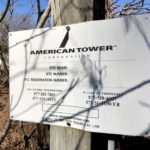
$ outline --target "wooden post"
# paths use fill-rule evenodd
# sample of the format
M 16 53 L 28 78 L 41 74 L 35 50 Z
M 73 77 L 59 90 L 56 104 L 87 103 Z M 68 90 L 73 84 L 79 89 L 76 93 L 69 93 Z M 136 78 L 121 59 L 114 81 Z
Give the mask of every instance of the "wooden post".
M 64 25 L 76 23 L 88 21 L 93 19 L 93 0 L 51 0 L 51 22 L 52 26 Z
M 93 0 L 51 0 L 51 10 L 52 26 L 64 25 L 92 20 L 93 15 Z M 85 132 L 80 130 L 69 128 L 59 127 L 55 126 L 51 126 L 50 129 L 50 150 L 76 150 L 74 149 L 81 150 L 91 150 L 91 135 L 89 132 Z
M 51 22 L 52 26 L 64 25 L 82 22 L 93 20 L 104 19 L 105 17 L 105 0 L 51 0 Z M 50 150 L 91 150 L 91 133 L 86 132 L 75 129 L 69 128 L 59 127 L 55 126 L 51 126 L 50 131 Z M 93 10 L 94 7 L 94 12 Z
M 108 150 L 115 150 L 115 141 L 113 140 L 108 140 Z
M 90 132 L 85 132 L 80 130 L 69 128 L 59 127 L 55 126 L 51 126 L 50 131 L 50 150 L 91 150 L 91 137 Z

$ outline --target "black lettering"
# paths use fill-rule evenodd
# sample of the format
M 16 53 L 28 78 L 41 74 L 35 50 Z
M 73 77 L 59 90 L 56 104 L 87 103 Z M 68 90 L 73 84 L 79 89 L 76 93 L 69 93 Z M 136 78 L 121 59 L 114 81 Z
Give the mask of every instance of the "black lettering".
M 81 48 L 77 48 L 78 52 L 82 51 L 81 50 Z
M 47 54 L 47 50 L 43 50 L 43 54 Z
M 114 47 L 111 45 L 107 45 L 105 46 L 94 46 L 90 47 L 76 48 L 61 49 L 46 50 L 37 50 L 33 51 L 33 49 L 30 53 L 30 55 L 34 55 L 47 54 L 54 54 L 69 53 L 75 53 L 76 50 L 79 54 L 82 50 L 82 52 L 86 52 L 88 51 L 92 52 L 100 50 L 98 51 L 107 51 L 111 50 L 112 51 Z
M 106 46 L 106 50 L 113 50 L 113 46 L 109 45 L 110 46 Z
M 74 53 L 75 51 L 74 47 L 73 49 L 69 49 L 69 53 L 72 53 L 70 52 Z
M 101 51 L 105 51 L 105 46 L 100 46 L 99 49 Z
M 33 50 L 32 52 L 31 50 L 30 55 L 34 54 L 35 56 L 35 52 Z
M 96 47 L 89 47 L 89 51 L 97 51 L 98 50 L 98 46 Z
M 63 49 L 62 53 L 68 53 L 67 49 Z
M 85 47 L 83 49 L 82 47 L 82 52 L 85 52 L 89 50 L 87 49 L 89 48 Z
M 43 51 L 42 50 L 38 50 L 37 49 L 36 54 L 43 54 Z

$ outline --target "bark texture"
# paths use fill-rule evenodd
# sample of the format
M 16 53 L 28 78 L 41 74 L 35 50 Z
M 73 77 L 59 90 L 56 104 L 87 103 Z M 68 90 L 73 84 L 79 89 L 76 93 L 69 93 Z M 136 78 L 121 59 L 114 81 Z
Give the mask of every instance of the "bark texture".
M 51 126 L 50 133 L 50 150 L 91 150 L 91 134 L 89 132 L 85 132 L 80 130 L 69 128 L 65 128 L 61 127 Z
M 51 0 L 51 25 L 54 26 L 64 25 L 82 22 L 88 21 L 93 19 L 93 0 Z M 50 150 L 91 150 L 91 134 L 88 132 L 84 132 L 80 130 L 70 128 L 66 128 L 62 127 L 51 126 L 50 131 Z
M 93 0 L 51 0 L 51 8 L 52 26 L 64 25 L 69 24 L 82 22 L 92 20 L 93 18 Z

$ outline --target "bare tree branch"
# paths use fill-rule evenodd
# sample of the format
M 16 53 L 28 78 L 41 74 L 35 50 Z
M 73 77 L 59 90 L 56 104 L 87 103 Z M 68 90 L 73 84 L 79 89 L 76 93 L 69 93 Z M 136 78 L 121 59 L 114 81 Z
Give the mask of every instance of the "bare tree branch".
M 4 10 L 1 16 L 0 17 L 0 22 L 3 20 L 6 15 L 9 8 L 10 2 L 10 0 L 7 0 L 7 2 Z
M 150 11 L 149 7 L 150 3 L 147 2 L 147 3 L 143 0 L 135 0 L 127 1 L 120 3 L 119 4 L 119 0 L 116 0 L 112 2 L 112 0 L 106 0 L 111 2 L 110 4 L 112 5 L 107 5 L 107 9 L 106 10 L 107 14 L 107 18 L 113 18 L 122 16 L 126 16 L 138 14 L 150 13 Z M 113 10 L 112 12 L 109 10 L 112 10 L 111 8 L 113 8 Z
M 41 16 L 41 9 L 40 0 L 37 0 L 37 8 L 38 14 L 37 25 Z
M 40 4 L 40 0 L 37 0 L 37 6 L 38 12 L 38 16 L 40 16 L 41 8 Z
M 50 4 L 51 0 L 49 0 L 47 6 L 45 10 L 40 18 L 40 19 L 36 27 L 39 28 L 43 27 L 44 24 L 51 10 L 51 2 Z
M 11 125 L 11 121 L 12 122 L 9 118 L 8 116 L 8 119 L 5 125 L 5 126 L 1 132 L 0 130 L 0 145 L 2 143 L 5 137 L 6 136 L 9 129 Z
M 24 129 L 23 122 L 21 122 L 23 121 L 19 122 L 19 129 L 21 134 L 23 138 L 25 148 L 27 148 L 29 143 L 29 141 L 34 133 L 35 133 L 36 129 L 33 129 L 31 133 L 28 135 L 26 133 Z

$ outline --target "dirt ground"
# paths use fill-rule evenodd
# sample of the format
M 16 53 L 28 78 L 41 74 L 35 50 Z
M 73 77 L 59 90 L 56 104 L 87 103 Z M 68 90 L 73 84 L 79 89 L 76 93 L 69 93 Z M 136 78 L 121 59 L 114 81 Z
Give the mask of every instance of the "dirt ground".
M 24 122 L 14 121 L 13 122 L 12 120 L 11 125 L 4 139 L 0 145 L 0 150 L 23 150 L 25 149 L 30 150 L 34 150 L 49 149 L 48 146 L 48 145 L 45 141 L 45 143 L 39 138 L 42 138 L 39 132 L 38 130 L 37 132 L 37 124 Z M 8 86 L 6 86 L 0 89 L 0 119 L 1 117 L 0 126 L 0 133 L 4 128 L 9 116 L 9 93 Z M 44 134 L 43 136 L 45 136 Z M 46 136 L 45 138 L 47 138 Z

